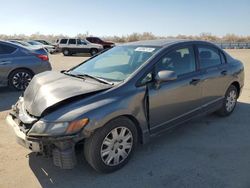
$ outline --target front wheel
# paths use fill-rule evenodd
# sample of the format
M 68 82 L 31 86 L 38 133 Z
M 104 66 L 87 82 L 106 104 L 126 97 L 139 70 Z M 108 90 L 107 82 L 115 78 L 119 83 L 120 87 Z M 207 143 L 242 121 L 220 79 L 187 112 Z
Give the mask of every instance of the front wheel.
M 237 103 L 237 99 L 239 94 L 237 88 L 233 85 L 231 85 L 228 89 L 226 93 L 224 98 L 222 107 L 217 111 L 217 114 L 221 116 L 227 116 L 231 114 L 234 110 Z
M 123 167 L 129 160 L 132 154 L 137 143 L 137 130 L 133 122 L 129 119 L 124 117 L 120 117 L 111 121 L 102 128 L 98 129 L 91 137 L 85 140 L 84 149 L 84 154 L 87 161 L 96 171 L 105 173 L 109 173 L 117 170 Z

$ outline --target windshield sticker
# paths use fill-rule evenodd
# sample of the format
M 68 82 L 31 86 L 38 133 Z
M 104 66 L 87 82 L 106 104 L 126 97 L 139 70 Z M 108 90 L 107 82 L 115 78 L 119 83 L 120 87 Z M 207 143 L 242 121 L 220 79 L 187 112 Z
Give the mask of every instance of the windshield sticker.
M 136 51 L 145 52 L 152 52 L 156 49 L 155 48 L 143 47 L 138 47 L 134 50 Z

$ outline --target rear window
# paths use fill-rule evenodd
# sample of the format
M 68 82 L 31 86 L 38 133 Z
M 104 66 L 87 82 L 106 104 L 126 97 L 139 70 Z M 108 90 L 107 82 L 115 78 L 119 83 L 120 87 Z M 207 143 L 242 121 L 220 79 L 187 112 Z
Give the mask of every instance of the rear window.
M 60 44 L 67 44 L 67 39 L 61 39 Z
M 17 48 L 8 45 L 2 44 L 0 44 L 0 54 L 9 54 L 13 53 L 16 49 Z

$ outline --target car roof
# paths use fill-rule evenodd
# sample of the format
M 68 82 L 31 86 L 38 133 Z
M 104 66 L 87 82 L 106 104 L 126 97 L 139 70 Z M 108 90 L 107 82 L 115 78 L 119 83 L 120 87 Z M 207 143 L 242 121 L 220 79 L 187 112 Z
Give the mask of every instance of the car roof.
M 0 40 L 0 43 L 9 45 L 16 48 L 27 49 L 23 46 L 10 41 Z M 19 41 L 17 40 L 12 40 L 15 41 Z
M 215 44 L 206 41 L 198 40 L 179 39 L 159 39 L 155 40 L 149 40 L 139 41 L 131 42 L 123 44 L 124 45 L 132 45 L 139 46 L 137 45 L 148 46 L 165 47 L 176 44 L 183 43 L 201 43 L 206 44 L 213 45 Z
M 12 41 L 0 40 L 1 43 L 3 43 L 14 46 L 19 46 L 17 45 L 16 44 L 11 42 Z

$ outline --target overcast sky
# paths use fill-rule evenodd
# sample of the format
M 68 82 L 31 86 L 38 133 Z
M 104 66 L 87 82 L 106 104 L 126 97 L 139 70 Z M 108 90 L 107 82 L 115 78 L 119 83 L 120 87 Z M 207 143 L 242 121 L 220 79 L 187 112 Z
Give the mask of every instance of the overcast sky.
M 30 34 L 38 32 L 44 34 L 63 34 L 73 36 L 79 33 L 84 33 L 88 32 L 93 35 L 102 36 L 118 35 L 119 36 L 133 33 L 134 32 L 151 32 L 156 35 L 162 35 L 162 36 L 183 34 L 188 35 L 195 35 L 206 32 L 221 36 L 231 32 L 240 35 L 250 35 L 250 0 L 156 0 L 90 0 L 86 1 L 82 0 L 43 0 L 39 1 L 33 0 L 0 0 L 0 34 Z

